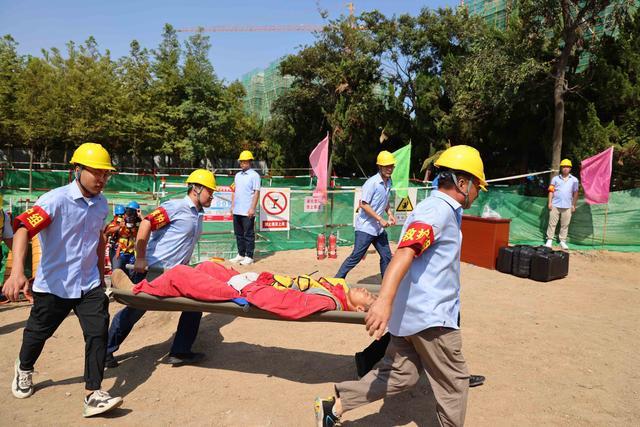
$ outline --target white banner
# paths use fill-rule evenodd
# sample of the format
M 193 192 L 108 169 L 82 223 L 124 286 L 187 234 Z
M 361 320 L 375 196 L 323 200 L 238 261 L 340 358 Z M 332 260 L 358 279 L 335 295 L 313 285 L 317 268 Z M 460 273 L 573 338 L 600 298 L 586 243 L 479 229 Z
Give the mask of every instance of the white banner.
M 215 191 L 213 194 L 213 199 L 210 207 L 204 209 L 203 221 L 214 222 L 230 222 L 233 220 L 233 216 L 231 208 L 232 190 L 230 186 L 217 186 Z
M 362 187 L 355 187 L 354 192 L 353 214 L 353 226 L 355 227 L 356 223 L 356 219 L 358 215 L 360 208 L 359 204 L 362 196 Z

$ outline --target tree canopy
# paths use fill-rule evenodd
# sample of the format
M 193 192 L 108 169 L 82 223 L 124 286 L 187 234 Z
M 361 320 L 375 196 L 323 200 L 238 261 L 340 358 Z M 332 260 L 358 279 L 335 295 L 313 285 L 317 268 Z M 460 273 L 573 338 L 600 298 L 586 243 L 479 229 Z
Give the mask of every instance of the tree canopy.
M 629 7 L 626 1 L 518 1 L 503 30 L 490 27 L 481 17 L 469 16 L 465 8 L 424 10 L 415 15 L 384 16 L 378 10 L 328 21 L 313 43 L 282 59 L 280 72 L 293 77 L 293 85 L 273 103 L 270 120 L 263 122 L 246 112 L 243 105 L 244 89 L 240 83 L 219 80 L 209 56 L 210 42 L 206 35 L 197 32 L 181 44 L 173 27 L 165 25 L 159 45 L 151 50 L 132 40 L 129 55 L 116 60 L 91 37 L 81 44 L 68 43 L 64 52 L 54 48 L 43 51 L 41 57 L 20 56 L 17 42 L 8 35 L 0 40 L 0 139 L 3 147 L 32 151 L 35 161 L 64 162 L 72 149 L 84 141 L 102 142 L 122 165 L 149 169 L 153 155 L 166 167 L 220 166 L 221 159 L 235 159 L 240 149 L 250 148 L 273 169 L 308 167 L 308 154 L 327 132 L 331 135 L 333 168 L 339 175 L 372 174 L 376 154 L 382 150 L 394 150 L 413 142 L 412 174 L 417 177 L 438 151 L 451 144 L 475 145 L 483 155 L 488 178 L 549 169 L 565 156 L 579 164 L 579 160 L 615 145 L 614 182 L 617 188 L 636 186 L 640 176 L 640 82 L 640 25 L 636 8 Z M 609 23 L 601 23 L 603 9 L 611 10 Z M 598 33 L 588 32 L 591 24 L 604 28 Z

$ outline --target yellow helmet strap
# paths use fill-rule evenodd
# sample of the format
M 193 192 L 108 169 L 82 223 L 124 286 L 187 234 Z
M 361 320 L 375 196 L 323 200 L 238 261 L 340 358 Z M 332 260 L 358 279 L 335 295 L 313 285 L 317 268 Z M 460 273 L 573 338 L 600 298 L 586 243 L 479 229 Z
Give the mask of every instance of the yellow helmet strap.
M 202 210 L 203 208 L 202 204 L 200 200 L 200 196 L 203 190 L 204 186 L 200 184 L 190 183 L 188 185 L 188 190 L 189 194 L 193 189 L 193 191 L 196 196 L 196 206 L 198 211 Z
M 466 191 L 463 191 L 461 187 L 458 183 L 458 181 L 455 171 L 450 171 L 454 183 L 458 191 L 464 195 L 464 201 L 462 205 L 464 209 L 468 209 L 471 205 L 469 197 L 470 188 L 473 183 L 473 176 L 469 176 L 468 178 Z
M 75 172 L 75 176 L 76 180 L 81 188 L 93 198 L 94 197 L 98 195 L 98 193 L 94 193 L 92 192 L 83 185 L 81 181 L 81 174 L 84 169 L 84 165 L 76 164 L 75 167 L 77 168 Z

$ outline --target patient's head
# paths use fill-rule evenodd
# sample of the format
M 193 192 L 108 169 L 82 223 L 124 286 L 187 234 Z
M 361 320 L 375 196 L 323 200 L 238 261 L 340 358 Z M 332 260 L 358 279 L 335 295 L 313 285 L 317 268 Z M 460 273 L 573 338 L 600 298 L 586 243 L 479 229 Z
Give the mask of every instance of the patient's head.
M 349 306 L 349 310 L 352 311 L 364 312 L 368 311 L 371 305 L 375 300 L 376 296 L 368 291 L 367 289 L 359 287 L 351 288 L 347 294 L 347 298 Z

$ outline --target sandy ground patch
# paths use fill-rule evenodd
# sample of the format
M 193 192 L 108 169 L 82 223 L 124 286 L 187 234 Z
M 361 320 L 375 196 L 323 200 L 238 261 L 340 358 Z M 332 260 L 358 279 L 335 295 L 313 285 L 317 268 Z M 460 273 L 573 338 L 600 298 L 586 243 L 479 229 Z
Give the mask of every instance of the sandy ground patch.
M 194 350 L 207 353 L 207 358 L 201 365 L 176 368 L 158 363 L 168 350 L 179 318 L 177 313 L 150 312 L 138 323 L 119 353 L 123 360 L 119 368 L 106 371 L 104 388 L 126 399 L 122 407 L 107 417 L 86 420 L 81 417 L 83 386 L 83 340 L 76 316 L 70 315 L 47 344 L 36 366 L 36 392 L 30 399 L 15 400 L 9 391 L 13 366 L 30 306 L 23 304 L 0 306 L 0 397 L 4 402 L 1 425 L 164 425 L 177 424 L 231 426 L 310 426 L 314 423 L 312 405 L 314 397 L 332 394 L 332 383 L 355 378 L 353 355 L 371 342 L 363 326 L 326 323 L 300 323 L 257 320 L 205 314 Z M 610 425 L 637 425 L 640 415 L 640 330 L 640 254 L 597 252 L 571 253 L 570 277 L 559 281 L 539 283 L 464 264 L 462 310 L 463 351 L 471 372 L 487 376 L 485 385 L 470 390 L 467 417 L 468 426 L 557 425 L 597 426 Z M 344 417 L 346 426 L 433 425 L 433 405 L 425 380 L 413 390 L 355 410 Z M 300 274 L 318 270 L 321 275 L 334 275 L 349 249 L 340 247 L 338 260 L 316 261 L 313 250 L 281 252 L 262 259 L 248 270 Z M 350 282 L 379 282 L 378 255 L 372 252 L 349 276 Z M 112 302 L 110 309 L 113 315 L 122 306 Z

